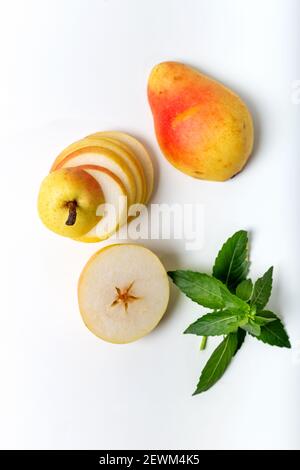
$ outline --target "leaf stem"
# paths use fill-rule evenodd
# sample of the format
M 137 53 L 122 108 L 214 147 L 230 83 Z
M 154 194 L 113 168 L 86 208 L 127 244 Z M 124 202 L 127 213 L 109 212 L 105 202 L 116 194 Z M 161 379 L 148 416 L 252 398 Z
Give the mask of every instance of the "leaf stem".
M 200 346 L 200 351 L 205 350 L 207 342 L 207 336 L 203 336 L 202 339 Z

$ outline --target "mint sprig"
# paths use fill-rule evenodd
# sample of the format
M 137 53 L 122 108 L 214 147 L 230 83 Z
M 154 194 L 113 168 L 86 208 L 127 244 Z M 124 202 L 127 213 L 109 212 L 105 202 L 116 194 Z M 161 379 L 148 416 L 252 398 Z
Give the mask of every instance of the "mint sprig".
M 218 254 L 213 267 L 213 275 L 191 271 L 177 270 L 168 273 L 175 284 L 193 301 L 214 311 L 205 314 L 189 326 L 183 333 L 188 334 L 194 334 L 202 337 L 201 350 L 205 347 L 207 336 L 226 336 L 212 354 L 202 371 L 196 390 L 194 394 L 202 393 L 212 387 L 223 375 L 232 359 L 243 344 L 247 333 L 259 340 L 270 345 L 291 348 L 289 339 L 281 320 L 272 312 L 265 309 L 271 295 L 272 287 L 273 267 L 269 268 L 263 276 L 254 283 L 248 277 L 250 263 L 249 256 L 248 233 L 242 230 L 237 232 L 225 242 Z

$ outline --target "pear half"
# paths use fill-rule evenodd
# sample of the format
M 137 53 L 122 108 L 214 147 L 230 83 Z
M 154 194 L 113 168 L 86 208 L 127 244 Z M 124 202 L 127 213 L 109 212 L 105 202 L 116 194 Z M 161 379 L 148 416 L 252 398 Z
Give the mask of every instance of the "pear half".
M 128 343 L 139 339 L 147 334 L 156 327 L 166 311 L 169 299 L 169 283 L 166 271 L 159 259 L 153 252 L 140 245 L 128 244 L 115 244 L 104 248 L 92 256 L 82 271 L 78 285 L 78 294 L 79 308 L 84 322 L 90 331 L 103 340 L 113 343 Z

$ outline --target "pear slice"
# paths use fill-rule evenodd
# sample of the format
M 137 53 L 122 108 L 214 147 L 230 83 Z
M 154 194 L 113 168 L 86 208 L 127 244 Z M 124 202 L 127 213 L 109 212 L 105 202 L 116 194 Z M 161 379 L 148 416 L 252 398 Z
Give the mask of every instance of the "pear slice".
M 103 340 L 113 343 L 128 343 L 139 339 L 147 334 L 156 327 L 166 311 L 169 299 L 169 281 L 164 267 L 156 255 L 151 251 L 140 245 L 128 244 L 115 244 L 102 249 L 92 256 L 82 271 L 78 285 L 78 294 L 79 308 L 84 322 L 90 331 Z
M 112 211 L 107 211 L 101 219 L 89 232 L 78 238 L 76 240 L 87 242 L 96 242 L 106 239 L 114 233 L 120 226 L 126 222 L 127 218 L 127 201 L 125 188 L 120 180 L 111 172 L 106 168 L 94 165 L 83 165 L 76 168 L 84 170 L 96 180 L 101 187 L 105 203 L 110 205 Z
M 97 145 L 87 145 L 70 153 L 69 153 L 56 165 L 56 169 L 63 168 L 76 167 L 82 165 L 97 165 L 106 168 L 117 176 L 122 182 L 126 190 L 129 205 L 134 204 L 136 200 L 136 187 L 134 179 L 127 165 L 122 158 L 109 149 L 101 147 Z
M 146 185 L 146 181 L 143 169 L 140 162 L 129 148 L 129 147 L 119 142 L 118 140 L 107 137 L 100 136 L 97 134 L 93 134 L 85 138 L 85 142 L 96 143 L 101 147 L 109 149 L 122 158 L 127 165 L 134 178 L 136 186 L 136 203 L 144 203 L 146 196 L 147 189 Z
M 137 158 L 140 162 L 143 168 L 147 184 L 147 195 L 145 201 L 145 203 L 149 201 L 153 190 L 154 178 L 154 171 L 152 161 L 149 154 L 144 146 L 136 139 L 130 135 L 122 132 L 116 131 L 107 131 L 103 132 L 98 132 L 94 135 L 111 138 L 118 140 L 121 143 L 125 145 L 135 154 Z
M 69 154 L 81 149 L 88 147 L 88 143 L 87 139 L 81 139 L 77 141 L 76 141 L 64 148 L 56 158 L 53 163 L 50 169 L 50 173 L 56 170 L 60 164 Z

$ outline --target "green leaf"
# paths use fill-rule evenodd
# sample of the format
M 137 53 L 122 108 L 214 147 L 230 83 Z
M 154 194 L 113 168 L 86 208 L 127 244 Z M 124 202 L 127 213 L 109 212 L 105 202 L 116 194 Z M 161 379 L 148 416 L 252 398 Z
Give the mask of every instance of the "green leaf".
M 271 294 L 272 286 L 272 281 L 273 267 L 270 267 L 266 273 L 260 278 L 255 283 L 253 292 L 251 300 L 251 304 L 255 304 L 258 310 L 262 310 L 267 304 Z
M 194 301 L 205 307 L 216 309 L 220 309 L 224 307 L 224 302 L 222 292 L 219 283 L 209 276 L 205 274 L 197 273 L 199 272 L 176 270 L 178 271 L 168 272 L 168 274 L 176 285 L 190 298 Z
M 232 312 L 228 310 L 224 310 L 219 312 L 208 313 L 200 318 L 189 326 L 184 332 L 186 334 L 194 334 L 200 336 L 214 336 L 227 334 L 236 331 L 238 327 L 242 324 L 247 322 L 247 316 Z
M 263 326 L 269 323 L 276 321 L 276 318 L 270 318 L 264 317 L 259 314 L 255 316 L 255 323 L 261 326 Z
M 215 350 L 212 354 L 205 366 L 202 372 L 196 389 L 193 395 L 201 393 L 209 389 L 221 378 L 228 366 L 237 349 L 238 342 L 236 333 L 228 334 Z
M 236 291 L 236 295 L 240 298 L 245 301 L 247 301 L 250 299 L 253 289 L 253 284 L 251 280 L 252 279 L 247 279 L 245 280 L 244 280 L 237 286 Z
M 265 325 L 261 326 L 261 332 L 259 336 L 256 336 L 257 339 L 262 341 L 267 344 L 276 346 L 290 348 L 291 346 L 288 335 L 286 332 L 284 327 L 281 321 L 273 312 L 267 311 L 260 312 L 260 316 L 269 319 L 273 319 L 273 321 Z
M 232 334 L 235 334 L 237 338 L 237 347 L 235 353 L 236 354 L 243 344 L 245 339 L 246 333 L 246 331 L 240 328 L 238 328 L 237 332 Z
M 257 313 L 257 309 L 256 305 L 252 305 L 251 304 L 250 309 L 249 315 L 254 317 L 254 315 L 255 317 Z
M 249 320 L 247 324 L 241 326 L 241 328 L 248 332 L 254 336 L 259 336 L 261 332 L 261 328 L 254 320 L 250 319 Z
M 205 307 L 219 310 L 227 308 L 228 309 L 240 310 L 242 312 L 248 312 L 249 308 L 248 304 L 231 293 L 223 283 L 213 277 L 206 274 L 190 271 L 178 270 L 176 271 L 169 271 L 168 274 L 176 285 L 192 300 Z
M 213 269 L 213 276 L 226 284 L 231 291 L 234 291 L 237 285 L 246 278 L 249 270 L 248 241 L 248 236 L 246 231 L 241 230 L 237 232 L 225 242 L 218 254 Z

